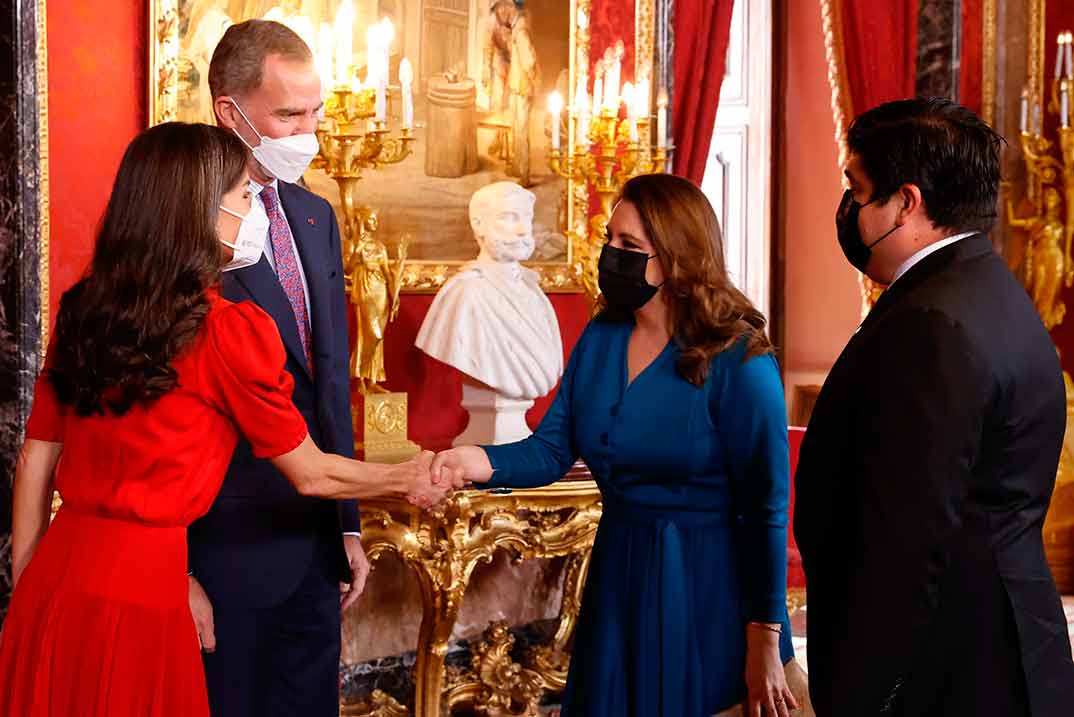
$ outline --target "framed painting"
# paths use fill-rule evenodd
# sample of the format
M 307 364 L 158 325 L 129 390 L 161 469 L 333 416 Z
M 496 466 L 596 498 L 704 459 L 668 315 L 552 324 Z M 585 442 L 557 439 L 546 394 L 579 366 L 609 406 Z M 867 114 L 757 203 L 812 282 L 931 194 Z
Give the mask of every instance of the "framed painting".
M 151 124 L 170 120 L 214 122 L 207 77 L 213 49 L 229 25 L 253 18 L 276 20 L 294 29 L 310 46 L 326 89 L 348 83 L 366 83 L 383 61 L 373 46 L 374 28 L 391 23 L 387 41 L 386 124 L 390 137 L 397 137 L 405 115 L 400 69 L 412 74 L 411 155 L 399 163 L 367 168 L 359 186 L 359 202 L 376 213 L 376 236 L 393 252 L 405 237 L 408 254 L 404 291 L 435 291 L 458 266 L 478 255 L 468 218 L 469 197 L 479 188 L 495 181 L 517 181 L 536 195 L 534 222 L 535 251 L 528 265 L 539 272 L 546 291 L 580 291 L 579 245 L 588 235 L 589 197 L 585 182 L 563 177 L 551 168 L 552 117 L 547 100 L 553 91 L 566 98 L 590 70 L 590 0 L 226 0 L 150 0 L 149 115 Z M 653 77 L 656 7 L 671 0 L 637 0 L 630 44 L 635 77 Z M 303 178 L 309 189 L 331 201 L 344 227 L 339 187 L 323 169 L 310 169 Z M 351 62 L 339 65 L 338 54 L 344 44 Z M 571 137 L 565 117 L 561 136 Z

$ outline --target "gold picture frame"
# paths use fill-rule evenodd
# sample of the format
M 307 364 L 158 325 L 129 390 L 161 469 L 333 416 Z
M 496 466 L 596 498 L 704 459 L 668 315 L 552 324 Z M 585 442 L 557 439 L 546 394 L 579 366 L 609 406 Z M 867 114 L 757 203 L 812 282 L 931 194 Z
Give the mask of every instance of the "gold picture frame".
M 150 125 L 181 118 L 178 112 L 180 101 L 180 31 L 185 22 L 179 10 L 188 0 L 149 0 L 148 116 Z M 563 247 L 554 260 L 526 262 L 538 272 L 545 291 L 570 293 L 583 291 L 582 275 L 593 272 L 593 267 L 583 265 L 584 251 L 579 251 L 581 243 L 588 241 L 590 209 L 589 190 L 587 184 L 555 178 L 556 186 L 565 187 L 565 191 L 558 190 L 560 209 L 552 208 L 557 232 Z M 429 256 L 416 252 L 412 240 L 410 257 L 403 275 L 402 288 L 409 293 L 431 293 L 437 291 L 451 274 L 467 260 L 454 251 L 448 257 Z M 635 50 L 634 77 L 654 77 L 657 6 L 669 0 L 635 0 L 634 46 Z M 576 22 L 580 15 L 590 16 L 591 0 L 563 0 L 569 7 L 569 70 L 567 88 L 575 87 L 578 67 L 590 68 L 590 39 L 588 22 Z M 338 202 L 330 194 L 330 182 L 321 181 L 313 188 L 338 206 Z M 380 232 L 390 246 L 398 237 L 387 230 Z M 418 5 L 425 9 L 421 0 L 402 0 L 402 6 Z M 534 98 L 534 107 L 544 107 L 545 95 Z M 486 6 L 485 0 L 470 0 L 473 7 Z M 540 162 L 539 153 L 534 159 L 534 167 Z

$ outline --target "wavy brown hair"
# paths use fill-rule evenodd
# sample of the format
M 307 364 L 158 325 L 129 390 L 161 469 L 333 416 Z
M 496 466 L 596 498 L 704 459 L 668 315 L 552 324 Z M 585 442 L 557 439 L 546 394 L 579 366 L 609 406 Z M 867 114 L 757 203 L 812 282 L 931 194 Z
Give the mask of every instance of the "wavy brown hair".
M 678 374 L 696 386 L 704 385 L 712 358 L 742 339 L 746 342 L 746 358 L 771 352 L 773 348 L 765 332 L 766 318 L 731 281 L 726 270 L 721 230 L 713 208 L 701 190 L 689 180 L 669 174 L 650 174 L 633 177 L 625 183 L 619 200 L 629 202 L 638 210 L 646 234 L 652 243 L 665 275 L 665 282 L 662 289 L 668 308 L 671 333 L 684 349 L 677 366 Z M 601 296 L 599 307 L 607 315 L 607 305 Z
M 236 135 L 213 126 L 172 122 L 152 127 L 135 138 L 124 153 L 97 235 L 92 261 L 85 275 L 61 299 L 48 375 L 60 402 L 73 407 L 78 416 L 106 412 L 123 415 L 137 402 L 150 402 L 177 386 L 177 373 L 170 362 L 195 338 L 209 309 L 206 290 L 219 281 L 224 254 L 215 229 L 222 195 L 240 184 L 247 162 L 247 151 Z

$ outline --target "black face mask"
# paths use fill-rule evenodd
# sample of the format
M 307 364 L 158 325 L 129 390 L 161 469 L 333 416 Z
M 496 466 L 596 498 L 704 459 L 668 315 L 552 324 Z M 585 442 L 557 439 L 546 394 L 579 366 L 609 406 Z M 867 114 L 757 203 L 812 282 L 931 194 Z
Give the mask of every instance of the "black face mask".
M 865 243 L 861 235 L 858 219 L 861 209 L 878 200 L 872 200 L 864 204 L 859 203 L 853 199 L 853 193 L 848 189 L 844 194 L 837 212 L 836 218 L 837 236 L 842 250 L 849 263 L 861 273 L 865 273 L 868 264 L 874 247 L 899 228 L 898 224 L 878 239 L 869 244 Z
M 656 257 L 639 252 L 620 249 L 606 243 L 603 247 L 598 263 L 598 284 L 607 301 L 609 308 L 619 311 L 632 313 L 646 304 L 657 292 L 659 288 L 648 283 L 645 278 L 648 261 Z

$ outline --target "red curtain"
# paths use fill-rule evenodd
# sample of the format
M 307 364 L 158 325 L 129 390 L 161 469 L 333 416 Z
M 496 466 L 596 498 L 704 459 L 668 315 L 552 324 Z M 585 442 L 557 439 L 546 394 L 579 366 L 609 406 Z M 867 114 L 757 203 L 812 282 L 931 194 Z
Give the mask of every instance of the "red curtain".
M 675 5 L 675 13 L 673 27 L 675 43 L 674 60 L 674 74 L 675 78 L 672 113 L 672 134 L 675 147 L 674 173 L 700 184 L 703 178 L 716 117 L 721 85 L 725 73 L 733 0 L 678 0 Z
M 982 114 L 983 102 L 982 75 L 983 69 L 983 39 L 984 21 L 982 0 L 961 0 L 961 37 L 959 83 L 959 99 L 960 103 L 977 113 Z
M 836 138 L 839 149 L 839 163 L 841 168 L 847 160 L 846 131 L 854 117 L 884 102 L 911 97 L 915 94 L 919 0 L 819 0 L 828 60 Z M 862 317 L 866 315 L 879 295 L 880 287 L 863 275 L 859 275 L 862 291 Z
M 918 44 L 917 39 L 919 0 L 835 0 L 841 7 L 842 32 L 841 37 L 851 115 L 848 120 L 881 103 L 914 96 Z

